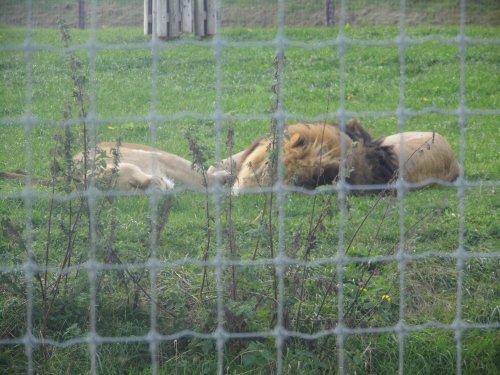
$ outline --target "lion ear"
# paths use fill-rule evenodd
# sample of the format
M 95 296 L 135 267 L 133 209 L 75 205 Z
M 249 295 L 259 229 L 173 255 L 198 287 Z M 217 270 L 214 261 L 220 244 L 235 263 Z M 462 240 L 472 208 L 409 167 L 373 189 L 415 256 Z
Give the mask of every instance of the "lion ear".
M 298 147 L 303 147 L 305 143 L 305 141 L 303 137 L 302 137 L 300 133 L 293 133 L 289 138 L 288 143 L 289 147 L 293 148 Z

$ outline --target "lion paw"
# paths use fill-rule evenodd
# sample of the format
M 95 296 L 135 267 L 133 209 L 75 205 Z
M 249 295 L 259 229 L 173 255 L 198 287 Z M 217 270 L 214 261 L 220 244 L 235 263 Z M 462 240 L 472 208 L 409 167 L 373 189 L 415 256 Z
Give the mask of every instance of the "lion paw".
M 161 191 L 166 191 L 174 188 L 175 184 L 174 181 L 166 177 L 154 176 L 153 175 L 151 179 L 150 186 L 151 188 L 160 190 Z
M 212 166 L 210 167 L 209 167 L 207 171 L 207 176 L 208 174 L 210 180 L 210 184 L 212 184 L 216 183 L 223 186 L 226 185 L 232 185 L 234 178 L 234 176 L 228 171 L 221 169 L 217 169 Z

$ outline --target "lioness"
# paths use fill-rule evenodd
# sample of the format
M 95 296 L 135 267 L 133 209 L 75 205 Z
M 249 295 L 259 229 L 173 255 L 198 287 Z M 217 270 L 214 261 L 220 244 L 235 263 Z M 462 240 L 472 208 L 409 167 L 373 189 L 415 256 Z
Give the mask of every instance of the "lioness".
M 307 188 L 314 188 L 321 185 L 333 183 L 339 176 L 342 167 L 345 170 L 345 181 L 353 185 L 384 185 L 396 179 L 400 170 L 405 181 L 412 183 L 444 181 L 454 181 L 459 175 L 460 167 L 449 144 L 441 135 L 431 132 L 407 132 L 373 140 L 359 122 L 353 121 L 348 124 L 343 132 L 337 124 L 310 124 L 302 123 L 290 125 L 286 128 L 283 151 L 283 161 L 285 169 L 284 183 Z M 233 190 L 236 194 L 244 189 L 272 185 L 270 170 L 272 139 L 266 138 L 255 142 L 246 150 L 235 157 L 239 170 Z
M 174 154 L 158 150 L 145 145 L 126 143 L 119 145 L 112 143 L 99 143 L 89 154 L 89 160 L 97 160 L 97 170 L 96 177 L 115 176 L 110 187 L 123 191 L 133 191 L 140 189 L 156 188 L 162 190 L 172 189 L 177 182 L 196 187 L 212 186 L 217 180 L 223 185 L 229 174 L 222 170 L 217 170 L 213 168 L 206 172 L 201 171 L 199 167 L 189 161 Z M 83 163 L 83 151 L 74 157 L 75 162 Z M 117 166 L 113 157 L 113 153 L 117 153 Z

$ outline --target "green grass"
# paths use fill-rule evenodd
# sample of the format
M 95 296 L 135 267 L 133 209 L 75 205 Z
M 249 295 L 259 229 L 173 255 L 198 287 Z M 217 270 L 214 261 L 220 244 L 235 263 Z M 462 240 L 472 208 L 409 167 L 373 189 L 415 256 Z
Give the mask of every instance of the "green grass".
M 465 178 L 479 186 L 466 190 L 462 199 L 454 188 L 431 188 L 407 193 L 402 208 L 397 197 L 348 196 L 346 210 L 342 214 L 335 195 L 320 193 L 316 198 L 292 193 L 285 196 L 283 238 L 279 238 L 277 199 L 270 211 L 263 194 L 221 198 L 220 228 L 216 227 L 214 201 L 209 199 L 208 225 L 205 194 L 187 191 L 159 199 L 159 217 L 167 219 L 158 236 L 156 255 L 162 261 L 202 260 L 208 245 L 211 260 L 218 249 L 229 257 L 243 260 L 270 259 L 280 249 L 293 260 L 319 260 L 336 256 L 341 239 L 349 256 L 395 255 L 401 247 L 411 256 L 433 251 L 435 255 L 409 261 L 404 269 L 404 320 L 409 326 L 433 321 L 452 325 L 456 317 L 458 277 L 456 260 L 449 257 L 461 244 L 468 253 L 498 253 L 500 246 L 500 200 L 497 187 L 487 183 L 500 181 L 498 115 L 468 116 L 462 143 L 458 116 L 452 113 L 460 106 L 460 58 L 458 45 L 433 41 L 407 47 L 404 105 L 415 113 L 434 106 L 452 114 L 430 112 L 408 117 L 406 130 L 434 130 L 448 138 L 457 156 L 463 155 Z M 154 65 L 148 39 L 140 29 L 99 29 L 95 36 L 99 42 L 124 48 L 100 49 L 92 56 L 84 48 L 91 34 L 77 30 L 70 32 L 86 77 L 95 81 L 86 88 L 101 122 L 96 129 L 97 139 L 147 143 L 154 139 L 158 147 L 191 159 L 185 132 L 195 134 L 210 163 L 215 162 L 215 143 L 220 136 L 223 156 L 227 126 L 234 126 L 236 152 L 270 131 L 270 120 L 231 120 L 218 136 L 211 116 L 217 107 L 232 116 L 269 116 L 275 99 L 272 94 L 275 47 L 225 48 L 220 62 L 215 61 L 213 43 L 196 41 L 188 37 L 164 45 Z M 308 48 L 288 47 L 286 53 L 284 105 L 291 117 L 313 117 L 327 113 L 332 121 L 340 103 L 340 65 L 345 65 L 345 103 L 348 111 L 389 112 L 388 116 L 367 116 L 361 119 L 372 134 L 378 137 L 399 131 L 395 112 L 400 103 L 400 52 L 397 45 L 382 46 L 350 46 L 340 58 L 335 47 Z M 32 52 L 32 91 L 27 102 L 27 66 L 25 51 L 4 49 L 0 53 L 0 68 L 3 78 L 0 93 L 0 116 L 2 123 L 0 171 L 32 168 L 34 179 L 50 180 L 51 154 L 67 102 L 74 102 L 68 62 L 57 30 L 36 30 L 32 38 L 43 49 Z M 0 180 L 1 203 L 0 266 L 23 265 L 29 245 L 38 264 L 60 267 L 67 252 L 69 219 L 74 220 L 80 199 L 54 201 L 50 216 L 50 187 L 34 186 L 45 195 L 34 197 L 30 228 L 26 227 L 27 212 L 23 195 L 24 180 Z M 160 269 L 156 277 L 157 331 L 168 336 L 184 329 L 207 334 L 216 330 L 216 269 L 209 267 L 201 297 L 203 267 L 187 263 Z M 33 332 L 61 342 L 85 336 L 90 329 L 89 306 L 90 300 L 89 275 L 85 269 L 68 271 L 55 291 L 58 273 L 38 274 L 33 278 Z M 346 264 L 342 281 L 345 325 L 358 328 L 395 326 L 399 319 L 401 284 L 396 260 Z M 101 337 L 143 336 L 150 332 L 151 288 L 150 273 L 141 267 L 127 271 L 103 270 L 96 275 L 96 330 Z M 95 256 L 100 263 L 144 263 L 150 258 L 152 236 L 151 202 L 146 196 L 97 201 Z M 290 265 L 284 274 L 284 323 L 289 330 L 310 334 L 335 327 L 338 316 L 337 264 L 328 263 L 306 268 Z M 226 328 L 229 332 L 268 332 L 275 327 L 275 269 L 269 265 L 226 268 L 222 285 Z M 499 259 L 471 258 L 464 262 L 462 316 L 468 323 L 499 324 Z M 408 333 L 404 343 L 404 373 L 455 374 L 457 357 L 453 329 L 430 328 Z M 465 58 L 465 105 L 472 110 L 488 110 L 500 108 L 500 50 L 494 45 L 468 45 Z M 347 336 L 344 344 L 347 373 L 376 374 L 397 373 L 399 353 L 397 335 L 390 333 Z M 158 344 L 160 373 L 215 373 L 218 366 L 214 340 L 184 337 Z M 339 365 L 335 334 L 313 340 L 289 338 L 283 348 L 284 372 L 288 374 L 329 373 Z M 228 373 L 270 374 L 277 368 L 274 338 L 228 340 L 224 347 L 224 366 Z M 0 272 L 1 339 L 21 337 L 26 333 L 26 279 L 22 272 Z M 150 374 L 150 348 L 144 341 L 100 344 L 95 355 L 99 374 Z M 462 336 L 462 370 L 469 375 L 498 372 L 498 330 L 469 329 Z M 83 373 L 90 371 L 89 349 L 85 343 L 62 348 L 46 345 L 34 347 L 34 368 L 42 374 Z M 84 264 L 89 258 L 88 217 L 83 214 L 72 238 L 71 265 Z M 23 345 L 1 345 L 0 370 L 15 373 L 27 371 Z M 353 40 L 396 40 L 398 27 L 350 27 L 345 35 Z M 312 45 L 337 38 L 336 29 L 286 29 L 286 37 Z M 227 29 L 221 36 L 228 41 L 271 41 L 276 37 L 272 29 Z M 434 34 L 455 38 L 458 27 L 408 28 L 408 35 L 416 39 Z M 26 30 L 0 27 L 0 45 L 23 45 Z M 475 39 L 500 37 L 499 28 L 467 27 L 467 36 Z M 153 134 L 147 118 L 153 109 L 166 118 Z M 42 290 L 55 296 L 47 318 Z M 22 119 L 30 109 L 36 121 L 29 131 Z M 216 94 L 216 71 L 221 71 L 221 97 Z M 400 212 L 404 212 L 404 243 L 400 235 Z M 64 198 L 64 184 L 57 184 L 55 193 Z M 78 137 L 82 126 L 75 120 L 74 132 Z M 152 100 L 154 78 L 158 96 Z M 30 161 L 25 150 L 31 144 Z M 318 227 L 310 234 L 310 222 Z M 192 115 L 174 117 L 186 111 Z M 49 234 L 48 219 L 53 223 Z

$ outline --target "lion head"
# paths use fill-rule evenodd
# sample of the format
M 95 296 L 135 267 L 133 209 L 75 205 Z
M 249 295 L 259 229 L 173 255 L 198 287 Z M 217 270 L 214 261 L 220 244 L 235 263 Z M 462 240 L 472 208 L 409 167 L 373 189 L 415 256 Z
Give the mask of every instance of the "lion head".
M 286 175 L 285 182 L 288 184 L 310 188 L 314 188 L 318 186 L 332 183 L 338 176 L 342 157 L 347 154 L 352 145 L 352 140 L 336 126 L 329 124 L 309 124 L 299 123 L 288 127 L 286 131 L 286 138 L 284 145 L 283 161 L 286 169 Z
M 327 124 L 312 124 L 300 123 L 287 126 L 285 131 L 283 153 L 283 162 L 285 171 L 284 182 L 289 185 L 299 186 L 307 188 L 312 188 L 322 185 L 332 183 L 338 175 L 341 162 L 341 156 L 346 154 L 353 141 L 335 125 Z M 240 170 L 233 188 L 235 192 L 247 188 L 259 187 L 272 185 L 275 179 L 276 174 L 274 169 L 276 164 L 272 161 L 276 155 L 273 150 L 275 146 L 271 138 L 266 138 L 257 141 L 248 148 L 243 156 Z

